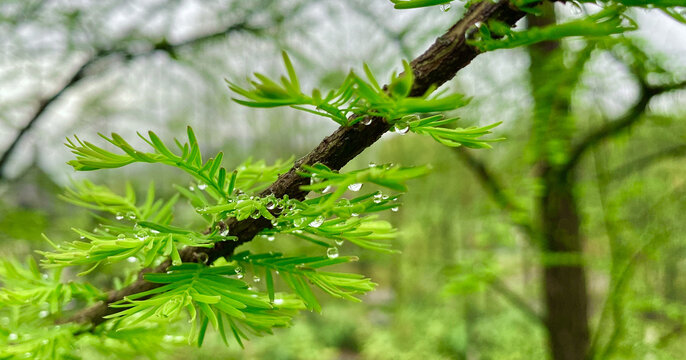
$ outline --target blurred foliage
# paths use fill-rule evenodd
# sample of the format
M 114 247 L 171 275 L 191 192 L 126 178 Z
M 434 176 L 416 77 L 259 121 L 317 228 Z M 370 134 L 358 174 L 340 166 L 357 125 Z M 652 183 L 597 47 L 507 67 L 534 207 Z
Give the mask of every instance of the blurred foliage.
M 374 202 L 384 182 L 364 184 L 367 194 L 327 208 L 328 215 L 349 218 L 352 212 L 375 214 L 363 218 L 391 233 L 401 255 L 391 256 L 357 248 L 353 242 L 317 244 L 323 231 L 331 233 L 343 225 L 327 220 L 313 228 L 322 212 L 317 201 L 294 203 L 308 218 L 294 228 L 296 217 L 282 217 L 283 234 L 266 232 L 243 248 L 251 254 L 266 254 L 276 246 L 285 253 L 322 252 L 333 244 L 343 259 L 354 252 L 360 260 L 338 265 L 336 271 L 368 274 L 378 286 L 361 297 L 365 305 L 346 303 L 310 288 L 323 313 L 301 315 L 290 328 L 274 330 L 276 335 L 253 339 L 242 348 L 224 345 L 221 334 L 209 325 L 201 349 L 187 343 L 188 323 L 150 324 L 125 330 L 110 328 L 74 339 L 72 325 L 54 325 L 53 303 L 73 312 L 101 295 L 91 287 L 76 287 L 76 270 L 65 268 L 58 282 L 72 288 L 70 298 L 53 297 L 42 309 L 24 305 L 0 314 L 0 343 L 6 352 L 22 358 L 28 350 L 6 344 L 20 340 L 45 352 L 27 356 L 53 358 L 76 349 L 79 358 L 240 359 L 543 359 L 547 357 L 545 328 L 521 306 L 542 313 L 540 253 L 533 240 L 483 189 L 481 179 L 451 150 L 425 137 L 400 136 L 402 131 L 387 137 L 352 162 L 341 175 L 357 176 L 354 171 L 392 163 L 432 165 L 431 175 L 412 179 L 401 210 L 377 214 L 376 208 L 393 209 L 396 195 Z M 168 97 L 163 92 L 148 93 L 125 82 L 110 83 L 103 70 L 92 71 L 104 77 L 76 95 L 87 99 L 76 111 L 80 122 L 64 125 L 36 146 L 41 153 L 56 152 L 58 139 L 80 127 L 122 132 L 122 139 L 134 138 L 126 128 L 134 124 L 137 132 L 153 128 L 161 134 L 179 134 L 191 117 L 204 154 L 222 152 L 227 168 L 249 169 L 240 187 L 257 194 L 285 165 L 274 160 L 305 152 L 331 129 L 309 118 L 296 119 L 292 112 L 258 113 L 246 124 L 243 113 L 227 104 L 229 96 L 218 79 L 262 67 L 265 73 L 278 73 L 279 61 L 273 44 L 287 48 L 297 63 L 311 63 L 300 82 L 307 87 L 318 74 L 328 73 L 333 87 L 344 81 L 346 72 L 333 70 L 376 58 L 376 67 L 395 65 L 405 37 L 394 16 L 379 16 L 376 25 L 362 20 L 349 26 L 366 33 L 365 42 L 350 36 L 350 43 L 360 43 L 347 62 L 325 63 L 316 56 L 340 49 L 312 50 L 301 44 L 344 44 L 302 34 L 325 11 L 342 24 L 350 15 L 346 5 L 314 2 L 313 9 L 289 20 L 286 10 L 267 1 L 212 3 L 203 8 L 214 20 L 245 17 L 252 5 L 258 14 L 249 24 L 265 26 L 260 33 L 178 50 L 172 58 L 162 45 L 174 42 L 173 15 L 182 2 L 159 2 L 161 26 L 138 27 L 122 39 L 92 25 L 115 9 L 124 10 L 133 4 L 46 5 L 37 1 L 6 1 L 0 8 L 3 32 L 29 22 L 66 35 L 65 49 L 110 48 L 114 42 L 133 52 L 141 42 L 157 47 L 164 60 L 147 60 L 117 73 L 137 77 L 148 72 L 167 71 L 174 81 L 153 84 L 157 87 L 193 89 Z M 665 151 L 685 144 L 684 90 L 665 93 L 652 100 L 640 123 L 592 149 L 578 166 L 576 192 L 582 217 L 592 327 L 600 359 L 680 359 L 686 351 L 683 329 L 686 324 L 685 233 L 686 166 L 681 153 Z M 683 57 L 657 54 L 650 42 L 635 41 L 628 32 L 629 41 L 563 40 L 556 58 L 568 71 L 543 68 L 537 74 L 549 83 L 548 91 L 571 101 L 570 110 L 559 122 L 542 128 L 533 115 L 527 69 L 512 60 L 527 55 L 523 49 L 501 50 L 479 56 L 449 87 L 474 98 L 454 112 L 464 126 L 504 122 L 493 131 L 507 140 L 472 156 L 488 165 L 526 216 L 535 213 L 542 186 L 531 154 L 546 154 L 554 164 L 568 159 L 562 150 L 577 140 L 554 136 L 568 130 L 581 135 L 613 120 L 609 114 L 621 113 L 632 105 L 639 77 L 654 85 L 672 82 L 684 74 Z M 102 220 L 55 198 L 63 191 L 65 166 L 61 160 L 55 165 L 47 160 L 19 172 L 14 179 L 0 184 L 0 247 L 5 255 L 21 259 L 49 247 L 40 237 L 41 232 L 61 242 L 82 241 L 69 228 L 102 229 Z M 88 177 L 94 183 L 108 183 L 112 195 L 128 193 L 121 179 L 132 178 L 132 193 L 145 200 L 151 177 L 156 181 L 156 196 L 167 200 L 173 196 L 172 183 L 190 192 L 173 206 L 176 226 L 202 230 L 207 223 L 228 216 L 234 209 L 220 208 L 197 195 L 198 185 L 208 185 L 219 178 L 189 181 L 178 172 L 134 166 L 121 172 Z M 53 272 L 7 262 L 1 271 L 4 277 L 15 267 L 12 283 L 4 279 L 0 300 L 14 304 L 50 298 L 56 284 Z M 129 260 L 126 255 L 119 264 L 103 264 L 84 278 L 100 289 L 117 289 L 131 282 L 144 259 Z M 411 36 L 432 38 L 436 29 L 421 27 L 429 16 L 439 23 L 454 13 L 430 8 L 416 10 L 401 21 L 417 27 Z M 666 21 L 683 19 L 683 10 L 670 1 L 621 2 L 653 9 L 640 14 Z M 244 253 L 245 282 L 266 295 L 260 301 L 270 302 L 264 270 L 250 269 L 250 256 Z M 141 105 L 113 100 L 107 86 L 162 99 Z M 248 64 L 225 64 L 223 58 L 246 47 L 251 42 L 262 44 L 264 57 L 254 51 Z M 399 8 L 451 3 L 447 1 L 394 1 Z M 533 36 L 526 41 L 551 40 L 556 33 L 515 34 L 508 37 Z M 138 208 L 136 200 L 112 213 L 97 213 L 112 218 Z M 352 2 L 384 15 L 392 6 Z M 272 198 L 253 202 L 245 217 L 268 205 Z M 580 16 L 573 4 L 557 7 L 560 14 Z M 2 101 L 2 109 L 30 107 L 31 103 Z M 46 45 L 28 49 L 24 56 L 42 56 Z M 19 123 L 13 112 L 1 115 L 3 123 Z M 127 237 L 134 239 L 137 234 L 124 217 Z M 177 69 L 195 66 L 196 79 Z M 269 162 L 243 162 L 246 153 Z M 272 292 L 289 291 L 288 284 L 276 283 Z M 522 73 L 522 78 L 507 78 L 502 71 Z M 469 83 L 469 73 L 481 80 L 476 87 Z M 150 115 L 167 106 L 171 115 Z M 500 118 L 483 117 L 495 107 Z M 312 187 L 322 190 L 330 184 L 314 182 Z M 220 189 L 228 188 L 229 170 Z M 359 224 L 344 223 L 352 233 Z M 400 228 L 397 233 L 390 231 L 389 222 Z M 4 73 L 0 85 L 11 84 Z M 23 292 L 26 284 L 39 292 Z M 343 190 L 356 182 L 337 184 Z M 583 4 L 581 10 L 594 9 L 592 4 Z M 408 125 L 425 119 L 411 118 Z M 659 17 L 662 10 L 672 17 Z M 660 34 L 660 27 L 647 29 Z

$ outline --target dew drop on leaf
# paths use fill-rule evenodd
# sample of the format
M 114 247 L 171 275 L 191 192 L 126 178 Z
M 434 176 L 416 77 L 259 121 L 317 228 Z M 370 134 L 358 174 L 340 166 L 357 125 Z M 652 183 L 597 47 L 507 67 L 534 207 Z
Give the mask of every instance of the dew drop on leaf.
M 199 190 L 203 190 L 204 191 L 207 187 L 207 185 L 203 183 L 199 184 L 198 183 L 198 188 Z
M 131 220 L 135 220 L 136 218 L 136 214 L 134 212 L 130 211 L 126 213 L 126 217 Z
M 339 253 L 338 248 L 334 247 L 329 247 L 326 252 L 328 258 L 333 259 L 337 258 L 339 255 Z
M 124 219 L 124 215 L 120 212 L 116 213 L 115 217 L 117 220 L 121 220 Z
M 399 207 L 395 206 L 397 207 L 392 207 L 391 210 L 393 212 L 397 212 L 399 209 Z
M 309 226 L 316 228 L 317 228 L 322 225 L 322 224 L 324 221 L 325 220 L 323 216 L 318 216 L 318 217 L 309 223 Z
M 341 246 L 344 242 L 343 240 L 336 240 L 334 241 L 337 246 Z
M 254 282 L 259 283 L 261 280 L 262 279 L 258 276 L 254 276 L 253 279 Z
M 449 3 L 445 3 L 447 4 L 442 4 L 439 6 L 440 10 L 444 12 L 448 12 L 451 8 L 451 4 Z
M 362 185 L 361 183 L 352 183 L 354 184 L 350 184 L 348 187 L 349 190 L 355 192 L 359 191 L 361 189 Z
M 371 124 L 373 120 L 373 118 L 368 116 L 365 117 L 364 116 L 360 122 L 362 123 L 362 124 L 367 126 Z
M 127 258 L 127 262 L 132 263 L 134 263 L 138 261 L 138 259 L 136 257 L 132 256 Z
M 296 218 L 293 222 L 294 226 L 299 227 L 303 225 L 306 219 L 303 217 L 299 217 L 301 218 Z
M 269 201 L 265 206 L 266 209 L 269 210 L 273 210 L 276 206 L 275 202 L 271 201 Z
M 124 234 L 120 234 L 116 237 L 119 239 L 125 239 L 126 237 L 126 235 Z
M 271 241 L 270 242 L 275 240 L 275 236 L 271 235 L 267 236 L 267 241 Z
M 398 134 L 402 135 L 406 134 L 409 130 L 409 125 L 407 122 L 403 121 L 400 121 L 394 125 L 394 132 Z

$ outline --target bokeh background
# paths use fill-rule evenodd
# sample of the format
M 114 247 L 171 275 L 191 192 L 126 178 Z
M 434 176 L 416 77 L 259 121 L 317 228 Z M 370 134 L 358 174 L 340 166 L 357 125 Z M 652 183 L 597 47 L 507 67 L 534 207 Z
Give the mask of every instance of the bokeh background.
M 72 227 L 91 228 L 97 223 L 88 213 L 56 198 L 71 179 L 86 178 L 122 190 L 127 180 L 142 191 L 154 179 L 161 196 L 171 193 L 171 184 L 189 184 L 188 176 L 161 166 L 140 166 L 81 174 L 65 164 L 72 156 L 62 142 L 74 134 L 91 141 L 100 133 L 116 132 L 129 140 L 150 129 L 166 139 L 184 136 L 186 125 L 194 127 L 205 155 L 222 151 L 228 169 L 250 158 L 272 160 L 303 156 L 336 127 L 333 122 L 290 109 L 247 109 L 232 102 L 224 78 L 242 82 L 255 71 L 275 76 L 282 73 L 280 50 L 288 51 L 305 87 L 335 88 L 348 72 L 366 62 L 383 79 L 401 68 L 401 60 L 416 57 L 463 14 L 461 7 L 395 11 L 389 1 L 278 0 L 144 1 L 98 0 L 4 0 L 0 2 L 0 154 L 4 153 L 0 165 L 0 252 L 7 257 L 37 256 L 34 250 L 47 248 L 40 233 L 65 241 L 75 239 Z M 341 254 L 358 254 L 362 260 L 354 266 L 380 285 L 359 304 L 318 296 L 324 304 L 322 314 L 302 313 L 292 327 L 246 343 L 245 349 L 224 346 L 213 332 L 201 349 L 192 346 L 160 347 L 159 359 L 538 359 L 546 358 L 546 330 L 532 312 L 543 312 L 540 251 L 491 196 L 467 159 L 485 164 L 511 196 L 534 218 L 540 180 L 532 153 L 534 112 L 531 78 L 554 76 L 532 66 L 527 48 L 482 54 L 444 87 L 472 97 L 471 104 L 457 112 L 463 126 L 504 122 L 494 132 L 507 139 L 486 150 L 460 152 L 419 136 L 388 134 L 348 165 L 347 169 L 366 167 L 368 163 L 432 164 L 432 174 L 412 182 L 400 212 L 384 215 L 400 229 L 396 255 L 380 254 L 344 246 Z M 581 216 L 592 330 L 604 345 L 616 328 L 622 328 L 608 358 L 645 359 L 679 359 L 686 354 L 686 281 L 683 276 L 686 271 L 686 161 L 686 91 L 671 91 L 652 99 L 647 112 L 638 124 L 595 147 L 580 163 L 574 189 Z M 607 52 L 594 52 L 571 91 L 572 134 L 582 134 L 624 114 L 639 97 L 638 84 L 630 68 Z M 657 11 L 634 11 L 641 29 L 628 35 L 677 79 L 686 79 L 686 27 Z M 134 268 L 110 267 L 90 276 L 89 280 L 111 289 L 113 277 L 125 278 Z M 574 38 L 561 42 L 562 53 L 571 61 L 586 42 Z M 555 5 L 561 19 L 580 15 L 572 5 Z M 295 248 L 303 245 L 293 239 L 280 237 L 274 245 Z M 619 307 L 620 318 L 601 315 L 607 307 Z M 182 213 L 178 221 L 193 225 L 193 216 Z M 265 250 L 267 244 L 256 241 L 246 246 Z M 109 358 L 112 354 L 92 353 L 90 358 Z

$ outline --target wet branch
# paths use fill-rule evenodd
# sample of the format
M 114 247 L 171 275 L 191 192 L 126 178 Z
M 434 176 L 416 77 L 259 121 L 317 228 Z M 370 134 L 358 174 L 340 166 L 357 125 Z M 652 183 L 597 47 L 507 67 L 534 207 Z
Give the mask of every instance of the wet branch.
M 485 22 L 492 19 L 512 25 L 524 16 L 523 12 L 511 6 L 508 1 L 502 0 L 497 2 L 483 1 L 472 5 L 467 13 L 443 35 L 437 39 L 429 49 L 410 63 L 416 78 L 409 96 L 421 96 L 432 86 L 439 86 L 453 78 L 457 71 L 469 64 L 479 54 L 476 49 L 465 43 L 465 33 L 477 22 Z M 272 185 L 262 192 L 260 196 L 274 195 L 279 198 L 287 195 L 291 198 L 303 200 L 307 192 L 299 188 L 307 183 L 307 179 L 297 175 L 296 171 L 303 165 L 324 164 L 333 169 L 339 169 L 375 142 L 390 129 L 390 125 L 382 118 L 374 118 L 370 125 L 363 125 L 361 121 L 351 127 L 341 127 L 325 139 L 309 153 L 297 161 L 287 173 L 281 175 Z M 232 218 L 224 223 L 229 229 L 230 235 L 238 237 L 235 241 L 217 242 L 213 248 L 202 248 L 188 247 L 182 250 L 181 257 L 184 262 L 205 262 L 210 263 L 219 258 L 231 256 L 236 248 L 242 244 L 251 241 L 258 232 L 272 225 L 265 218 L 247 219 L 239 222 Z M 128 287 L 109 294 L 107 300 L 98 303 L 65 320 L 98 325 L 104 321 L 103 316 L 114 313 L 120 310 L 107 306 L 112 302 L 120 300 L 129 295 L 154 288 L 160 285 L 144 281 L 141 275 L 138 280 Z M 154 272 L 163 272 L 171 264 L 167 261 L 156 268 Z

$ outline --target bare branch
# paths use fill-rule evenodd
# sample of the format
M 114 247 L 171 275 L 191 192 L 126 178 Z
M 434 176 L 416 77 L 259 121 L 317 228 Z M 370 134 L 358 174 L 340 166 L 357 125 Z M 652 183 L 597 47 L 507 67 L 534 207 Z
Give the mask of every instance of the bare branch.
M 609 179 L 612 181 L 619 181 L 635 172 L 639 171 L 651 165 L 655 164 L 658 160 L 686 155 L 686 143 L 662 149 L 648 155 L 636 159 L 626 163 L 612 170 Z
M 613 136 L 630 127 L 641 119 L 646 110 L 651 99 L 656 96 L 674 90 L 681 89 L 686 87 L 686 81 L 669 85 L 652 87 L 644 83 L 642 85 L 642 94 L 636 104 L 624 115 L 618 119 L 612 121 L 597 129 L 591 131 L 583 137 L 571 151 L 568 160 L 562 167 L 560 173 L 564 174 L 568 173 L 576 167 L 585 153 L 590 149 L 606 139 Z
M 541 324 L 545 324 L 545 318 L 542 316 L 533 308 L 519 295 L 513 291 L 504 283 L 499 279 L 495 278 L 491 284 L 492 289 L 498 293 L 502 296 L 509 302 L 518 309 L 524 314 L 535 322 Z
M 484 189 L 504 212 L 510 215 L 511 221 L 525 233 L 531 240 L 535 241 L 538 235 L 534 229 L 527 210 L 518 203 L 507 191 L 496 176 L 488 169 L 485 163 L 472 155 L 469 150 L 463 147 L 454 148 L 455 153 L 460 157 L 463 162 L 475 175 Z
M 43 115 L 48 107 L 62 97 L 64 93 L 78 84 L 84 79 L 88 77 L 87 70 L 93 65 L 111 57 L 118 56 L 122 57 L 126 61 L 130 61 L 134 59 L 151 55 L 158 51 L 164 51 L 174 56 L 177 51 L 185 47 L 217 39 L 233 32 L 242 31 L 259 32 L 260 29 L 251 27 L 245 22 L 241 22 L 231 25 L 223 29 L 180 42 L 171 44 L 164 40 L 151 44 L 150 48 L 141 52 L 134 52 L 124 49 L 104 49 L 98 50 L 77 69 L 69 79 L 54 94 L 39 101 L 38 107 L 26 123 L 19 131 L 0 158 L 0 180 L 4 179 L 4 173 L 8 162 L 16 148 L 23 138 L 33 127 Z
M 421 96 L 432 86 L 439 86 L 453 78 L 456 73 L 470 63 L 478 54 L 477 50 L 465 42 L 465 33 L 477 22 L 485 22 L 491 19 L 496 20 L 512 25 L 523 17 L 524 13 L 510 6 L 509 1 L 501 0 L 496 2 L 484 1 L 472 5 L 467 13 L 443 35 L 425 52 L 410 63 L 416 79 L 409 96 Z M 262 192 L 260 196 L 274 195 L 279 198 L 287 195 L 291 198 L 303 200 L 307 192 L 299 188 L 307 183 L 307 179 L 297 175 L 296 171 L 303 165 L 311 165 L 321 163 L 333 169 L 339 169 L 375 142 L 390 129 L 390 125 L 384 119 L 374 118 L 370 125 L 365 125 L 361 122 L 349 127 L 340 127 L 331 135 L 325 138 L 318 146 L 305 156 L 297 161 L 289 171 L 278 178 L 272 185 Z M 251 241 L 258 232 L 272 225 L 265 218 L 247 219 L 239 222 L 232 218 L 224 224 L 230 229 L 230 235 L 238 237 L 235 241 L 217 242 L 213 248 L 202 248 L 188 247 L 182 250 L 181 257 L 184 262 L 211 262 L 221 257 L 231 256 L 236 248 L 242 244 Z M 154 288 L 160 285 L 146 282 L 140 279 L 128 287 L 109 294 L 107 301 L 102 301 L 66 320 L 97 325 L 104 321 L 103 316 L 120 310 L 107 306 L 112 302 L 117 301 L 128 295 Z M 169 265 L 168 261 L 153 270 L 162 273 Z

